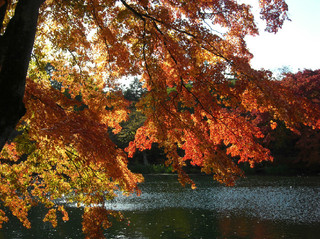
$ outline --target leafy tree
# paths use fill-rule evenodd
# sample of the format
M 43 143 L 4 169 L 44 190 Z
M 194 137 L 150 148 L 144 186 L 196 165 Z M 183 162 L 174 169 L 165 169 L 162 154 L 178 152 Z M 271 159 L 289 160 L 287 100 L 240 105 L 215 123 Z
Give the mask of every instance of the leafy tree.
M 147 90 L 143 86 L 142 82 L 137 78 L 135 77 L 133 81 L 129 85 L 127 88 L 123 89 L 124 98 L 130 101 L 130 112 L 129 117 L 127 121 L 121 123 L 122 130 L 116 135 L 112 135 L 115 140 L 116 144 L 122 148 L 128 147 L 129 143 L 134 140 L 136 132 L 145 122 L 146 118 L 136 107 L 136 103 L 146 94 Z M 160 151 L 162 150 L 157 147 L 157 143 L 152 146 L 152 150 L 145 150 L 141 152 L 136 152 L 131 163 L 135 163 L 142 160 L 144 165 L 148 165 L 150 161 L 150 163 L 159 163 L 159 158 L 163 164 L 164 160 L 160 158 L 163 153 Z
M 306 69 L 295 74 L 291 73 L 287 73 L 283 79 L 281 84 L 287 87 L 293 91 L 296 95 L 305 97 L 309 99 L 313 104 L 315 108 L 319 108 L 320 104 L 320 70 L 314 70 L 314 71 Z M 315 166 L 320 164 L 320 134 L 319 129 L 315 129 L 312 125 L 301 125 L 301 128 L 299 130 L 299 135 L 296 142 L 295 147 L 299 152 L 298 159 L 301 161 L 307 162 L 310 165 Z
M 168 158 L 167 164 L 177 171 L 182 184 L 194 184 L 182 169 L 187 160 L 201 167 L 204 172 L 213 174 L 214 178 L 229 185 L 242 173 L 230 156 L 237 156 L 240 162 L 245 161 L 251 164 L 265 160 L 273 160 L 269 150 L 261 146 L 256 139 L 264 136 L 254 120 L 247 115 L 249 111 L 270 112 L 273 118 L 284 121 L 286 127 L 294 129 L 299 123 L 319 128 L 319 111 L 305 98 L 296 96 L 286 88 L 273 81 L 269 72 L 252 70 L 249 63 L 252 56 L 246 47 L 245 36 L 259 34 L 248 4 L 239 4 L 233 0 L 212 1 L 138 0 L 129 1 L 121 0 L 83 0 L 75 1 L 53 0 L 0 0 L 0 25 L 1 29 L 0 66 L 0 150 L 4 145 L 22 116 L 18 129 L 22 131 L 22 136 L 6 145 L 2 152 L 0 168 L 0 199 L 26 226 L 30 226 L 27 217 L 28 209 L 37 203 L 42 203 L 49 208 L 44 220 L 56 225 L 56 212 L 60 210 L 67 220 L 66 210 L 55 201 L 63 196 L 69 200 L 86 206 L 82 229 L 92 238 L 102 237 L 101 227 L 109 227 L 107 216 L 116 214 L 106 211 L 102 206 L 90 207 L 90 205 L 103 205 L 104 200 L 113 198 L 119 190 L 125 193 L 137 192 L 137 184 L 142 178 L 128 170 L 126 154 L 108 138 L 107 129 L 111 127 L 116 134 L 121 130 L 120 122 L 128 119 L 128 103 L 116 89 L 118 79 L 131 75 L 138 76 L 148 90 L 146 94 L 135 106 L 147 117 L 143 126 L 138 129 L 134 140 L 126 149 L 131 157 L 137 149 L 142 150 L 149 149 L 154 142 L 162 147 Z M 276 32 L 286 19 L 287 6 L 284 0 L 260 0 L 261 16 L 266 22 L 268 32 Z M 44 70 L 49 61 L 56 69 L 49 77 Z M 50 80 L 61 83 L 61 90 L 52 88 Z M 228 75 L 237 75 L 237 80 L 231 87 Z M 6 221 L 5 212 L 0 210 L 0 221 Z M 74 106 L 81 104 L 88 106 L 80 110 L 75 110 Z M 27 82 L 26 78 L 31 52 L 33 57 L 29 68 Z M 81 103 L 74 98 L 81 94 Z M 68 88 L 69 97 L 63 95 Z M 168 94 L 168 88 L 175 88 Z M 93 215 L 98 219 L 94 222 Z
M 320 69 L 318 70 L 311 70 L 305 69 L 305 70 L 297 72 L 296 74 L 290 73 L 286 73 L 285 76 L 282 81 L 281 84 L 291 89 L 294 93 L 294 94 L 302 96 L 307 98 L 317 105 L 320 105 Z
M 132 82 L 131 82 L 127 88 L 123 90 L 123 93 L 125 98 L 130 101 L 135 102 L 139 101 L 141 97 L 142 97 L 145 92 L 146 94 L 146 90 L 143 86 L 142 81 L 141 83 L 137 77 L 136 76 Z
M 146 118 L 145 117 L 142 113 L 136 110 L 136 108 L 135 104 L 143 97 L 144 93 L 146 93 L 146 89 L 143 88 L 141 83 L 138 78 L 135 77 L 133 81 L 131 82 L 127 88 L 122 89 L 123 94 L 125 99 L 127 99 L 130 103 L 130 113 L 127 121 L 121 123 L 121 127 L 122 127 L 121 131 L 116 135 L 117 141 L 121 148 L 123 148 L 127 147 L 130 141 L 133 141 L 135 136 L 136 130 L 142 126 Z
M 299 125 L 295 130 L 291 131 L 286 127 L 284 123 L 278 120 L 274 120 L 272 115 L 268 112 L 261 113 L 259 112 L 251 112 L 252 117 L 254 117 L 265 136 L 261 141 L 263 145 L 270 149 L 276 159 L 276 163 L 289 165 L 292 167 L 300 167 L 301 172 L 306 171 L 319 170 L 320 154 L 320 147 L 319 142 L 320 137 L 319 130 L 309 125 Z M 279 85 L 284 86 L 295 94 L 297 98 L 302 97 L 309 99 L 315 109 L 319 109 L 320 97 L 320 70 L 305 70 L 295 74 L 293 73 L 284 72 L 281 80 L 277 81 Z

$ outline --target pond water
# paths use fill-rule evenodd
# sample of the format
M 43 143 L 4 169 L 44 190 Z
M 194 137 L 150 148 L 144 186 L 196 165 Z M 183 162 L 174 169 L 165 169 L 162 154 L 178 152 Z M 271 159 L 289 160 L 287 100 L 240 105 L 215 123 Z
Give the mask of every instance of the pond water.
M 153 239 L 162 238 L 174 239 L 179 238 L 206 238 L 210 239 L 219 238 L 277 239 L 282 238 L 299 239 L 304 238 L 316 239 L 320 238 L 320 177 L 249 177 L 238 181 L 236 187 L 225 187 L 213 181 L 211 177 L 205 176 L 193 176 L 197 185 L 197 189 L 184 188 L 179 184 L 175 175 L 146 175 L 145 182 L 141 186 L 142 193 L 140 197 L 135 196 L 129 197 L 122 196 L 105 204 L 107 208 L 122 211 L 127 220 L 120 222 L 113 222 L 113 226 L 105 232 L 107 238 Z M 74 207 L 70 205 L 67 209 L 71 220 L 65 223 L 60 222 L 57 228 L 53 229 L 50 224 L 41 222 L 46 211 L 39 207 L 32 210 L 30 214 L 30 220 L 33 226 L 30 230 L 24 228 L 18 221 L 13 219 L 0 230 L 0 239 L 39 238 L 84 238 L 81 229 L 81 217 L 83 209 Z

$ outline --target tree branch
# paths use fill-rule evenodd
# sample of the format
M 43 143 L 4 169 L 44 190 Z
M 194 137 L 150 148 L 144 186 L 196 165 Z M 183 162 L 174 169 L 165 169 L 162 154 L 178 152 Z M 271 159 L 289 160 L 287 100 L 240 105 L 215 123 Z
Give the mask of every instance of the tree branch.
M 3 24 L 3 23 L 7 9 L 8 4 L 8 0 L 2 0 L 2 1 L 0 0 L 0 31 L 2 30 Z

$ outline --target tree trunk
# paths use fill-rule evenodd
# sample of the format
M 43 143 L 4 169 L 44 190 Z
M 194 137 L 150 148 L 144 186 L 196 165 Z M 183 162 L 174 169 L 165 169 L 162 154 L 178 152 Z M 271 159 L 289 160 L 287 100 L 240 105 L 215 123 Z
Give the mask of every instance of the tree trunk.
M 147 155 L 146 151 L 142 151 L 143 157 L 143 161 L 144 165 L 149 165 L 148 158 L 147 160 Z
M 25 108 L 23 103 L 23 99 L 25 88 L 25 82 L 29 63 L 33 46 L 37 25 L 39 9 L 44 0 L 20 0 L 17 4 L 14 16 L 10 21 L 3 36 L 0 39 L 0 151 L 1 151 L 20 119 L 25 113 Z

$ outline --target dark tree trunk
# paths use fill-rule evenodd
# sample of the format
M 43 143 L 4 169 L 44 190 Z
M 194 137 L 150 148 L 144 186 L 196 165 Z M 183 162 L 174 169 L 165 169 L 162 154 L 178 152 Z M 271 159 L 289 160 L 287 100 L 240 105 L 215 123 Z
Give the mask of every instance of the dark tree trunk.
M 149 164 L 146 151 L 142 151 L 143 157 L 143 164 L 145 165 L 149 165 Z
M 44 0 L 20 0 L 17 4 L 14 16 L 10 21 L 3 36 L 0 39 L 0 151 L 1 151 L 20 119 L 25 113 L 25 108 L 23 103 L 23 99 L 25 88 L 25 82 L 29 63 L 33 46 L 37 25 L 39 9 Z M 3 10 L 1 7 L 0 16 Z M 2 25 L 2 20 L 0 24 Z

